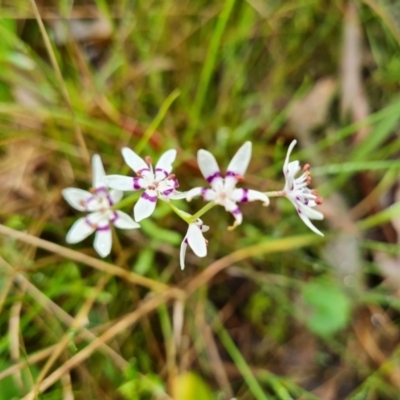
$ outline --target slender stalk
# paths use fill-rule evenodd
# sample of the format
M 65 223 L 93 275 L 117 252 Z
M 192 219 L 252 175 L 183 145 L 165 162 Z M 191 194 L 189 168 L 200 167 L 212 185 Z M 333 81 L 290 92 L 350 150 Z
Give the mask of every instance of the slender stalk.
M 194 222 L 203 215 L 211 209 L 217 204 L 213 202 L 209 202 L 202 208 L 190 218 L 190 222 Z
M 268 192 L 265 192 L 264 194 L 269 197 L 280 197 L 285 196 L 285 192 L 283 191 L 272 191 Z

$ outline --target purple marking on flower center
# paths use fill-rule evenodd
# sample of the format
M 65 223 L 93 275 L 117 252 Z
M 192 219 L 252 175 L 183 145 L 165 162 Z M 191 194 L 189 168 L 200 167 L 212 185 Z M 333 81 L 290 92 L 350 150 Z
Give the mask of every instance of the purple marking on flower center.
M 297 209 L 298 214 L 301 214 L 301 210 L 299 209 Z
M 147 193 L 148 192 L 143 192 L 141 196 L 143 198 L 152 202 L 156 202 L 157 200 L 157 196 L 152 196 Z
M 166 178 L 167 176 L 168 178 L 168 174 L 169 175 L 167 171 L 161 168 L 156 168 L 155 171 L 158 172 L 163 172 Z
M 137 190 L 141 188 L 142 187 L 139 182 L 140 178 L 135 177 L 134 179 L 133 177 L 133 189 Z
M 179 187 L 179 183 L 177 179 L 175 177 L 173 180 L 173 184 L 175 189 Z
M 214 179 L 222 177 L 221 176 L 221 175 L 220 171 L 218 171 L 206 178 L 207 182 L 211 184 Z
M 108 189 L 104 186 L 102 186 L 97 188 L 96 188 L 94 192 L 95 193 L 97 194 L 102 193 L 108 193 Z
M 240 215 L 241 213 L 240 209 L 238 208 L 237 208 L 233 210 L 232 213 L 234 215 Z
M 175 189 L 173 188 L 169 188 L 171 189 L 165 189 L 167 190 L 163 191 L 163 195 L 168 196 L 172 193 L 173 193 Z
M 97 227 L 97 231 L 106 231 L 110 230 L 110 225 L 106 225 L 104 226 L 99 226 Z
M 201 190 L 201 195 L 204 197 L 209 189 L 204 187 L 202 187 Z
M 232 171 L 227 171 L 225 176 L 228 177 L 236 177 L 238 174 Z
M 250 201 L 248 199 L 248 193 L 249 189 L 245 188 L 243 188 L 242 191 L 243 191 L 241 200 L 239 201 L 242 202 L 246 202 Z
M 93 195 L 93 196 L 90 197 L 86 200 L 85 205 L 85 210 L 88 211 L 88 207 L 89 203 L 90 203 L 95 200 L 97 200 L 97 197 Z
M 97 227 L 96 225 L 91 222 L 88 218 L 87 216 L 85 219 L 86 224 L 93 229 L 96 229 Z
M 188 244 L 188 239 L 186 237 L 184 240 L 184 243 Z
M 115 222 L 118 218 L 118 215 L 116 211 L 114 211 L 113 214 L 114 215 L 110 218 L 110 222 L 115 223 Z

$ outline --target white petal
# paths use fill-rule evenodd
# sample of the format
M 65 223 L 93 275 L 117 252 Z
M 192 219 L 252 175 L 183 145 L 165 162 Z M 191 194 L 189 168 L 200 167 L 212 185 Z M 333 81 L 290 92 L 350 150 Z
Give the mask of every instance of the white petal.
M 126 163 L 130 168 L 136 172 L 145 169 L 149 169 L 149 167 L 144 160 L 140 157 L 132 150 L 126 147 L 123 147 L 121 151 L 124 159 Z
M 77 188 L 67 188 L 62 190 L 62 194 L 65 200 L 74 208 L 80 211 L 85 211 L 86 209 L 86 201 L 93 196 L 90 192 Z
M 289 171 L 288 170 L 289 159 L 291 154 L 291 153 L 297 142 L 297 140 L 293 140 L 290 145 L 288 149 L 284 164 L 283 168 L 283 172 L 286 177 Z
M 222 179 L 219 167 L 215 158 L 211 153 L 205 150 L 201 149 L 198 152 L 198 164 L 201 171 L 204 177 L 211 186 L 215 189 L 220 188 L 222 185 L 223 179 Z
M 231 195 L 231 199 L 235 202 L 249 202 L 253 201 L 258 200 L 262 201 L 265 205 L 269 205 L 270 202 L 268 197 L 263 193 L 258 191 L 244 188 L 238 188 L 233 191 Z
M 110 254 L 112 245 L 112 233 L 110 227 L 109 229 L 99 230 L 98 229 L 95 235 L 94 245 L 93 243 L 94 248 L 99 255 L 104 258 Z
M 172 164 L 175 160 L 176 156 L 176 151 L 175 149 L 171 149 L 162 154 L 156 165 L 155 170 L 155 174 L 156 180 L 160 180 L 166 178 L 171 173 L 172 169 Z
M 297 202 L 297 207 L 300 208 L 301 212 L 306 216 L 311 219 L 319 220 L 323 220 L 324 218 L 323 214 L 320 212 L 310 207 L 299 202 Z
M 137 222 L 150 216 L 153 212 L 155 208 L 157 200 L 157 195 L 156 191 L 152 190 L 146 190 L 141 196 L 137 202 L 134 207 L 134 217 Z
M 121 200 L 123 196 L 123 192 L 119 190 L 110 190 L 109 192 L 109 196 L 112 202 L 112 206 L 113 205 L 117 204 Z
M 174 191 L 172 194 L 168 195 L 168 198 L 174 200 L 182 199 L 186 199 L 187 197 L 187 193 L 189 192 L 184 192 Z
M 317 234 L 321 236 L 324 236 L 322 232 L 321 232 L 314 226 L 306 215 L 303 214 L 305 213 L 299 213 L 299 215 L 302 220 L 306 225 L 307 227 Z
M 94 227 L 88 224 L 86 218 L 80 218 L 74 223 L 68 232 L 66 238 L 66 242 L 70 244 L 78 243 L 79 242 L 83 240 L 96 230 L 95 229 Z
M 198 257 L 205 257 L 207 253 L 207 249 L 206 242 L 203 236 L 201 229 L 195 224 L 189 224 L 188 232 L 187 233 L 187 237 L 188 243 L 194 252 Z
M 209 226 L 205 225 L 202 225 L 201 228 L 202 233 L 203 232 L 207 232 L 209 230 Z
M 184 264 L 185 258 L 187 247 L 187 243 L 184 241 L 188 238 L 185 237 L 181 244 L 180 251 L 180 264 L 181 270 L 184 270 L 185 266 L 185 262 Z
M 191 201 L 192 199 L 201 195 L 203 188 L 201 187 L 197 187 L 192 189 L 187 192 L 186 193 L 186 197 L 187 201 Z
M 240 225 L 242 223 L 243 217 L 241 212 L 239 208 L 236 203 L 230 200 L 227 200 L 224 204 L 225 210 L 229 212 L 231 212 L 235 219 L 235 223 L 234 226 Z
M 139 190 L 135 188 L 135 178 L 126 176 L 118 175 L 107 175 L 105 178 L 105 182 L 107 186 L 113 189 L 124 191 L 130 191 Z
M 249 164 L 251 158 L 252 148 L 252 144 L 249 140 L 240 147 L 230 162 L 227 169 L 227 173 L 231 172 L 241 176 L 244 176 Z
M 140 225 L 136 222 L 127 214 L 121 211 L 118 210 L 114 212 L 116 217 L 117 218 L 112 221 L 114 225 L 115 226 L 120 229 L 135 229 L 140 228 Z
M 99 155 L 95 154 L 92 158 L 92 172 L 93 176 L 92 183 L 93 187 L 96 188 L 104 186 L 106 186 L 104 181 L 105 175 L 105 173 L 103 165 L 101 159 Z
M 294 179 L 294 178 L 301 169 L 300 164 L 301 163 L 297 160 L 288 163 L 286 171 L 287 171 L 287 177 L 290 177 Z M 307 179 L 303 179 L 304 182 Z M 299 183 L 301 183 L 300 181 Z

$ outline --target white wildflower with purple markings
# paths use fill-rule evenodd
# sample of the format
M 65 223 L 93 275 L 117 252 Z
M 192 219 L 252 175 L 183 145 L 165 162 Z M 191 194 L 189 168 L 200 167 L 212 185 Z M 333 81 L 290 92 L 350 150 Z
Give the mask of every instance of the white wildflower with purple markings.
M 246 171 L 251 158 L 252 144 L 248 141 L 238 150 L 230 162 L 224 179 L 214 156 L 209 152 L 202 149 L 198 151 L 198 165 L 204 177 L 211 186 L 211 188 L 199 187 L 192 189 L 186 193 L 186 198 L 188 201 L 197 196 L 203 196 L 205 201 L 213 202 L 224 207 L 226 211 L 231 212 L 235 219 L 234 225 L 230 228 L 232 229 L 241 224 L 243 217 L 237 203 L 243 203 L 258 200 L 262 201 L 265 205 L 269 205 L 269 199 L 266 194 L 255 190 L 243 188 L 236 188 L 237 183 L 243 180 Z
M 313 209 L 317 205 L 322 203 L 322 199 L 316 190 L 312 190 L 307 187 L 311 182 L 310 165 L 306 164 L 303 168 L 303 174 L 296 178 L 296 176 L 301 169 L 299 161 L 295 161 L 289 162 L 290 155 L 297 142 L 295 139 L 290 144 L 283 167 L 283 171 L 286 181 L 282 194 L 290 200 L 295 207 L 302 221 L 314 232 L 322 236 L 325 236 L 311 223 L 310 219 L 323 220 L 324 217 L 322 213 Z
M 162 154 L 154 169 L 150 157 L 143 159 L 130 149 L 125 146 L 122 150 L 123 158 L 130 168 L 136 173 L 136 177 L 131 177 L 119 175 L 108 175 L 105 180 L 106 184 L 111 188 L 123 191 L 134 191 L 144 189 L 144 191 L 134 207 L 134 217 L 137 222 L 148 217 L 153 213 L 158 197 L 167 201 L 171 199 L 181 199 L 186 196 L 176 190 L 179 185 L 175 175 L 171 174 L 172 168 L 172 164 L 175 160 L 176 156 L 176 150 L 172 149 Z
M 203 232 L 207 232 L 210 228 L 208 226 L 204 225 L 202 220 L 198 218 L 195 222 L 189 224 L 188 230 L 181 244 L 180 251 L 180 262 L 181 270 L 184 270 L 185 266 L 184 262 L 187 248 L 188 244 L 192 248 L 193 252 L 199 257 L 205 257 L 207 254 L 207 247 L 208 241 L 203 237 Z
M 74 223 L 67 234 L 66 241 L 71 244 L 80 242 L 91 234 L 95 232 L 94 248 L 101 257 L 105 257 L 110 254 L 112 245 L 112 239 L 111 224 L 121 229 L 136 229 L 140 227 L 130 216 L 123 212 L 118 210 L 114 210 L 111 208 L 121 200 L 123 193 L 118 190 L 108 190 L 104 182 L 105 174 L 102 162 L 100 156 L 94 155 L 92 159 L 93 181 L 93 188 L 89 191 L 76 188 L 67 188 L 62 191 L 63 198 L 74 208 L 80 211 L 90 212 L 87 216 L 79 219 Z

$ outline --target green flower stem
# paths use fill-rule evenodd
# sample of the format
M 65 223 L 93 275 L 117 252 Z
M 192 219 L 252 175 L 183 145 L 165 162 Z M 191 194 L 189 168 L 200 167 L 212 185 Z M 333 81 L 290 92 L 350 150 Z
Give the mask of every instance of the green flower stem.
M 194 222 L 203 215 L 211 209 L 217 204 L 213 202 L 209 202 L 195 214 L 191 216 L 190 220 L 189 218 L 190 223 Z
M 184 211 L 181 210 L 174 205 L 169 201 L 161 200 L 163 201 L 182 219 L 189 224 L 192 216 Z
M 265 195 L 269 197 L 280 197 L 285 196 L 285 192 L 283 191 L 273 191 L 269 192 L 264 192 Z
M 136 192 L 123 199 L 112 207 L 110 208 L 114 210 L 118 209 L 121 209 L 127 206 L 131 205 L 137 201 L 138 197 L 138 193 Z

